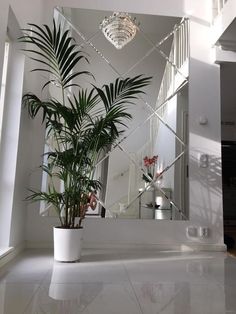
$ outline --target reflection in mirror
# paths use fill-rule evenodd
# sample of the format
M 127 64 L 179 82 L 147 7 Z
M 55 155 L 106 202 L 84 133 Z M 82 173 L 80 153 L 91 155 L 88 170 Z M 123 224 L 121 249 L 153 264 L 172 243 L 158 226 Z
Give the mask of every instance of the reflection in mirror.
M 80 49 L 88 53 L 90 64 L 85 65 L 84 70 L 91 71 L 96 79 L 80 78 L 75 82 L 84 88 L 91 88 L 91 84 L 98 86 L 112 82 L 118 77 L 131 77 L 141 74 L 152 77 L 152 83 L 132 106 L 127 107 L 133 117 L 119 142 L 102 156 L 96 167 L 96 178 L 102 182 L 102 188 L 97 195 L 99 202 L 95 214 L 110 218 L 159 219 L 172 219 L 179 220 L 188 218 L 188 160 L 187 156 L 188 130 L 188 111 L 189 41 L 188 20 L 174 17 L 131 14 L 133 20 L 135 16 L 137 32 L 134 38 L 121 49 L 116 49 L 105 37 L 99 26 L 105 17 L 111 16 L 113 12 L 64 8 L 56 8 L 54 17 L 63 25 L 64 29 L 70 29 L 78 44 Z

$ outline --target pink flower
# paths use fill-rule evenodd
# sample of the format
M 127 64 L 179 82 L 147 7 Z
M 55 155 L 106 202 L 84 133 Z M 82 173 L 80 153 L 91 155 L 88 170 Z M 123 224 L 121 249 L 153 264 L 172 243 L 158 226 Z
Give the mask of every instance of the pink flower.
M 153 178 L 155 170 L 155 165 L 157 161 L 158 157 L 158 155 L 155 155 L 152 157 L 145 156 L 143 159 L 145 168 L 146 167 L 147 168 L 146 173 L 152 178 Z M 144 177 L 146 177 L 145 174 Z
M 154 156 L 150 158 L 147 156 L 145 156 L 143 160 L 144 162 L 144 166 L 148 167 L 149 166 L 153 165 L 157 162 L 158 156 L 157 154 L 156 156 Z

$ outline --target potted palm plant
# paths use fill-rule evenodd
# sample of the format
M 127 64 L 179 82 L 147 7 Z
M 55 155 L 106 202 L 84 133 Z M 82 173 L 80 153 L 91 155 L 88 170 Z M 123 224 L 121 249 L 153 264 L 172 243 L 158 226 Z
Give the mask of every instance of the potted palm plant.
M 76 70 L 82 60 L 88 62 L 86 54 L 79 50 L 69 30 L 64 31 L 54 21 L 51 29 L 48 25 L 40 26 L 33 24 L 29 24 L 30 28 L 23 30 L 24 34 L 19 40 L 27 45 L 25 51 L 29 53 L 31 58 L 39 64 L 33 71 L 40 71 L 48 75 L 42 88 L 52 84 L 57 88 L 57 97 L 49 97 L 43 100 L 33 93 L 28 93 L 23 96 L 23 105 L 27 107 L 31 118 L 35 118 L 41 112 L 43 121 L 46 125 L 47 135 L 50 139 L 51 146 L 47 156 L 47 162 L 41 165 L 42 171 L 46 172 L 50 180 L 46 191 L 31 190 L 28 200 L 35 201 L 43 201 L 53 206 L 59 218 L 60 226 L 54 227 L 54 259 L 61 261 L 74 261 L 80 259 L 80 240 L 83 223 L 88 207 L 95 208 L 97 202 L 96 191 L 101 188 L 101 183 L 93 177 L 96 164 L 104 151 L 106 151 L 114 145 L 126 126 L 126 121 L 132 118 L 128 110 L 128 105 L 133 103 L 139 94 L 143 93 L 142 88 L 150 83 L 150 77 L 137 76 L 132 78 L 117 78 L 115 82 L 104 86 L 100 88 L 92 85 L 90 91 L 84 89 L 77 85 L 76 80 L 80 75 L 92 75 L 88 72 Z M 58 181 L 62 188 L 58 189 Z

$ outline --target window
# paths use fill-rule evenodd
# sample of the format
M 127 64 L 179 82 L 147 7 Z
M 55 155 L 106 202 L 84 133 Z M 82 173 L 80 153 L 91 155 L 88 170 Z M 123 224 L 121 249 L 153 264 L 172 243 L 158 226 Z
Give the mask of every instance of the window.
M 9 50 L 9 43 L 7 40 L 5 43 L 4 59 L 3 62 L 3 67 L 1 83 L 0 98 L 0 141 L 1 139 L 2 122 L 4 106 L 5 92 L 6 87 L 7 71 L 8 64 Z

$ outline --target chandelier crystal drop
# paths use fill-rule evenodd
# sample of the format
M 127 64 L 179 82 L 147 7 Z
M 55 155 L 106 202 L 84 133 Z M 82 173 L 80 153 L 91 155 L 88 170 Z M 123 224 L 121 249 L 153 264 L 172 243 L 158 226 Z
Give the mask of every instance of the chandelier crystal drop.
M 114 12 L 109 18 L 105 17 L 105 18 L 100 24 L 100 28 L 107 39 L 109 41 L 118 49 L 121 49 L 135 37 L 137 29 L 138 26 L 136 22 L 136 18 L 131 18 L 131 17 L 128 13 L 118 12 Z

